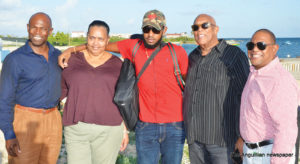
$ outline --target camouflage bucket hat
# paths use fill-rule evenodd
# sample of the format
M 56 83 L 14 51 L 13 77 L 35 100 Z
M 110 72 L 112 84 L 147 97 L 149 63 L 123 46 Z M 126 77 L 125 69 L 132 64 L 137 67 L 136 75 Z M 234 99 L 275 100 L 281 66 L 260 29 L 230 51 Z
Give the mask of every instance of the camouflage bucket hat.
M 157 10 L 151 10 L 146 13 L 145 14 L 143 18 L 143 23 L 142 28 L 146 26 L 151 26 L 158 30 L 162 30 L 162 29 L 166 24 L 166 22 L 165 17 L 163 13 Z

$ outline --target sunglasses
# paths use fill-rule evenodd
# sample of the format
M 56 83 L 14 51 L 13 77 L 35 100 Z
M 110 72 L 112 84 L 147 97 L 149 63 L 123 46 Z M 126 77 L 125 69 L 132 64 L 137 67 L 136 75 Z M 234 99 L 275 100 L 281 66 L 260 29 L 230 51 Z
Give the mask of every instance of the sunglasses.
M 142 28 L 143 33 L 149 33 L 150 31 L 150 30 L 155 34 L 160 34 L 161 30 L 157 30 L 156 28 L 150 26 L 146 26 Z
M 274 45 L 272 44 L 267 44 L 264 42 L 258 42 L 256 43 L 250 42 L 249 41 L 246 45 L 247 49 L 249 50 L 253 50 L 255 46 L 256 45 L 259 50 L 265 50 L 268 45 Z
M 205 23 L 199 25 L 195 24 L 191 26 L 193 31 L 198 31 L 200 27 L 203 29 L 207 29 L 212 26 L 216 26 L 215 25 L 209 22 L 205 22 Z

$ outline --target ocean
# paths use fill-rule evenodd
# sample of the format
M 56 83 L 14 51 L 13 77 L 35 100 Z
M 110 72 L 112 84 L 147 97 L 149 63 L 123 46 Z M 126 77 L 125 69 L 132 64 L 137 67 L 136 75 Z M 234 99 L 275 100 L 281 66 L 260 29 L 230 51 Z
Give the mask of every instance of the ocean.
M 277 54 L 279 58 L 296 58 L 297 56 L 300 57 L 300 38 L 277 38 L 277 44 L 279 45 L 279 49 Z M 247 50 L 246 45 L 251 39 L 252 38 L 225 38 L 225 40 L 232 40 L 239 44 L 237 46 L 240 48 L 247 54 Z M 193 49 L 197 47 L 197 45 L 191 44 L 182 44 L 182 46 L 186 51 L 189 54 Z
M 277 54 L 279 57 L 280 58 L 293 58 L 300 57 L 300 38 L 277 38 L 277 44 L 279 44 L 279 49 Z M 239 44 L 236 46 L 240 47 L 247 55 L 246 43 L 250 41 L 250 38 L 225 38 L 225 40 L 229 40 Z M 183 44 L 181 45 L 186 51 L 188 55 L 193 49 L 197 47 L 197 45 L 193 44 Z M 0 54 L 2 53 L 1 57 L 1 61 L 3 61 L 6 56 L 10 51 L 6 50 L 1 50 L 0 48 Z M 120 55 L 119 54 L 113 53 L 115 55 L 120 57 Z

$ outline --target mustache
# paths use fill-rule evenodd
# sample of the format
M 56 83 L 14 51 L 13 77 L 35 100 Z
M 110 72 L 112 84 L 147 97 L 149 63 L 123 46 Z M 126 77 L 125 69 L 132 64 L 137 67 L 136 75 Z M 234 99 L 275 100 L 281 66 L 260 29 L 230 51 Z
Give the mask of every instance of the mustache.
M 151 45 L 146 42 L 144 36 L 142 39 L 144 43 L 144 46 L 149 49 L 153 49 L 160 45 L 162 41 L 163 36 L 161 36 L 161 38 L 157 41 L 158 42 L 153 45 Z M 150 38 L 153 39 L 153 37 L 147 37 L 148 40 Z

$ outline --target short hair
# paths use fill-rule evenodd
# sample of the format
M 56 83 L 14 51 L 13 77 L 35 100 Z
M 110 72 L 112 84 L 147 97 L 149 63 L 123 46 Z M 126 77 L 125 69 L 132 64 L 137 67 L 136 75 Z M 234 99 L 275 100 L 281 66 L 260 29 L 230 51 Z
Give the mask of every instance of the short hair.
M 94 20 L 93 22 L 89 24 L 88 31 L 87 33 L 89 33 L 91 27 L 95 26 L 104 27 L 106 29 L 107 33 L 107 35 L 109 35 L 110 29 L 107 23 L 103 21 L 99 20 Z
M 28 24 L 30 24 L 31 21 L 34 16 L 39 15 L 44 15 L 49 19 L 50 23 L 50 27 L 52 28 L 52 21 L 49 15 L 43 12 L 38 12 L 34 14 L 30 17 Z
M 274 33 L 268 29 L 260 29 L 256 31 L 252 36 L 252 39 L 256 33 L 261 32 L 265 32 L 270 35 L 271 38 L 273 43 L 276 44 L 276 38 Z

